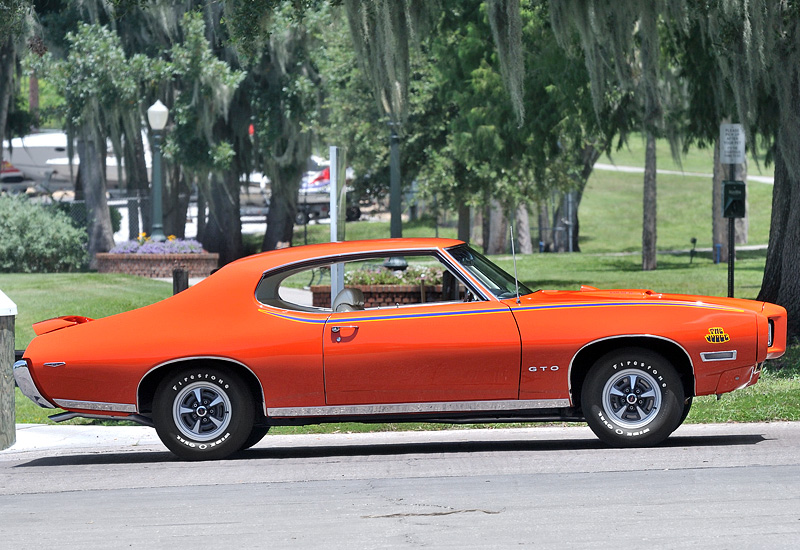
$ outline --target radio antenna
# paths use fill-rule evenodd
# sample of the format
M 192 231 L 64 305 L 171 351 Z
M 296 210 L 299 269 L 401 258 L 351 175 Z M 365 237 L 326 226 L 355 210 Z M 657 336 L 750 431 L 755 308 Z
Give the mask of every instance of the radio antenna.
M 513 227 L 513 223 L 509 224 L 511 240 L 511 245 L 512 253 L 514 268 L 514 276 L 516 296 L 516 304 L 520 305 L 520 297 L 518 279 L 517 268 L 517 264 L 515 250 L 514 238 Z

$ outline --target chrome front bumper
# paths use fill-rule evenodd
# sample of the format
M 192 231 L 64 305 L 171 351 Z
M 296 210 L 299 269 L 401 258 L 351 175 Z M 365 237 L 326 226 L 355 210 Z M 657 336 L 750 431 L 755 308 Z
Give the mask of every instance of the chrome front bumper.
M 53 404 L 43 397 L 32 378 L 27 362 L 23 360 L 14 363 L 13 370 L 14 377 L 18 386 L 24 395 L 42 408 L 57 408 Z

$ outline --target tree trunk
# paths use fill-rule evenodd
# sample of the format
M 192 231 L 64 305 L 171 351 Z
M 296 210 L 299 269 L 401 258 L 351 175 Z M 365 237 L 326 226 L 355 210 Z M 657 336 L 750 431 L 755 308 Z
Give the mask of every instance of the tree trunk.
M 658 27 L 659 13 L 658 4 L 644 1 L 641 5 L 640 31 L 641 41 L 640 51 L 641 57 L 641 70 L 640 83 L 644 97 L 643 127 L 646 138 L 646 143 L 643 202 L 642 255 L 642 269 L 646 271 L 655 270 L 657 266 L 657 202 L 656 185 L 657 181 L 656 142 L 655 130 L 663 117 L 659 94 L 659 56 L 661 52 Z
M 515 215 L 516 221 L 516 237 L 519 244 L 517 252 L 521 254 L 533 254 L 533 247 L 530 232 L 529 212 L 527 204 L 522 203 L 517 206 Z
M 181 171 L 179 166 L 174 166 L 171 171 L 166 172 L 172 175 L 169 179 L 169 183 L 165 186 L 164 208 L 164 230 L 166 235 L 174 235 L 179 238 L 185 238 L 185 231 L 186 219 L 190 197 L 190 187 L 186 181 L 186 177 Z
M 196 222 L 197 228 L 197 241 L 204 242 L 207 223 L 207 202 L 201 186 L 198 186 L 197 197 L 197 218 Z
M 800 337 L 800 266 L 800 190 L 800 177 L 790 174 L 778 141 L 775 148 L 775 173 L 769 243 L 763 280 L 758 299 L 779 304 L 788 310 L 788 329 L 790 341 Z
M 151 218 L 152 210 L 148 199 L 150 195 L 147 168 L 144 153 L 144 145 L 141 131 L 136 130 L 131 136 L 126 134 L 126 138 L 130 141 L 131 147 L 124 147 L 126 183 L 129 198 L 129 233 L 131 239 L 135 239 L 141 231 L 150 232 L 151 228 Z M 142 226 L 139 225 L 139 218 L 140 214 L 142 219 Z
M 221 179 L 216 175 L 212 177 L 209 200 L 209 217 L 202 241 L 205 249 L 211 252 L 216 252 L 220 254 L 219 263 L 220 267 L 243 256 L 243 249 L 238 186 L 239 187 L 238 175 L 235 171 L 229 170 L 223 174 Z
M 507 241 L 508 221 L 502 206 L 496 199 L 491 199 L 490 206 L 487 242 L 486 249 L 486 254 L 503 254 L 508 252 L 507 245 Z
M 270 202 L 270 206 L 267 218 L 267 227 L 262 244 L 262 251 L 274 250 L 281 247 L 291 246 L 293 239 L 293 229 L 297 210 L 296 197 L 293 200 L 285 195 L 277 195 L 273 194 Z
M 40 99 L 40 94 L 38 77 L 35 74 L 31 73 L 29 77 L 29 111 L 33 118 L 34 123 L 37 128 L 39 127 Z
M 11 36 L 4 39 L 0 38 L 0 164 L 2 164 L 3 156 L 3 149 L 2 144 L 5 137 L 5 130 L 10 106 L 13 96 L 13 78 L 16 55 L 16 50 Z
M 552 251 L 557 252 L 579 252 L 580 250 L 578 243 L 579 232 L 578 209 L 582 195 L 582 190 L 563 193 L 561 196 L 553 217 L 553 222 Z
M 552 219 L 552 231 L 547 228 L 548 220 L 545 206 L 540 209 L 539 220 L 540 236 L 547 233 L 546 239 L 541 242 L 540 246 L 543 250 L 557 252 L 580 252 L 579 240 L 580 236 L 579 208 L 587 182 L 593 171 L 594 165 L 601 155 L 601 150 L 591 143 L 584 146 L 579 153 L 576 164 L 580 167 L 580 175 L 574 176 L 575 186 L 571 192 L 560 194 Z
M 95 137 L 89 135 L 89 130 L 83 129 L 83 138 L 79 144 L 80 164 L 80 176 L 85 198 L 89 236 L 88 249 L 91 269 L 96 268 L 96 254 L 102 252 L 108 252 L 114 245 L 110 213 L 106 197 L 107 193 L 103 160 L 105 152 L 105 147 L 98 147 Z
M 469 205 L 463 203 L 459 205 L 458 212 L 458 221 L 457 238 L 465 242 L 470 242 L 471 218 L 471 209 Z
M 725 169 L 720 162 L 720 145 L 718 139 L 714 151 L 714 168 L 712 188 L 712 241 L 714 248 L 713 254 L 716 254 L 716 249 L 720 249 L 719 260 L 722 263 L 726 263 L 728 259 L 728 224 L 726 219 L 722 217 L 722 183 L 724 179 Z
M 643 271 L 655 270 L 657 266 L 657 250 L 656 245 L 657 239 L 656 230 L 657 212 L 656 179 L 656 139 L 652 132 L 647 132 L 644 182 L 643 205 L 642 259 L 642 267 Z
M 269 172 L 271 190 L 270 205 L 267 220 L 267 228 L 262 245 L 262 251 L 274 250 L 280 246 L 292 246 L 294 225 L 297 212 L 297 200 L 303 172 L 305 168 L 305 161 L 292 163 L 282 166 L 274 163 Z
M 484 212 L 484 208 L 472 208 L 472 219 L 470 235 L 470 242 L 485 251 L 485 238 L 484 223 L 485 217 Z
M 545 200 L 540 203 L 537 210 L 538 214 L 539 244 L 539 248 L 541 252 L 550 252 L 554 250 L 553 233 L 551 230 L 550 216 L 548 206 L 548 202 Z

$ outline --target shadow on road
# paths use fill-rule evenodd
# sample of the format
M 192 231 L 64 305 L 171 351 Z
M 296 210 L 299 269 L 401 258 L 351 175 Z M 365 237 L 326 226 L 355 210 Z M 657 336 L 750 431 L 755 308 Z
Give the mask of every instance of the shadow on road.
M 603 453 L 622 453 L 630 451 L 643 452 L 641 448 L 625 449 L 611 448 L 597 439 L 572 439 L 568 440 L 534 440 L 443 442 L 336 445 L 322 446 L 304 446 L 258 447 L 232 454 L 229 460 L 297 459 L 372 456 L 386 456 L 416 454 L 498 453 L 507 452 L 586 451 L 591 449 Z M 14 467 L 30 467 L 127 464 L 145 464 L 181 461 L 168 451 L 155 451 L 72 455 L 35 459 Z M 708 436 L 673 436 L 660 445 L 651 449 L 684 447 L 692 448 L 717 446 L 721 447 L 755 445 L 767 439 L 761 435 L 712 435 Z

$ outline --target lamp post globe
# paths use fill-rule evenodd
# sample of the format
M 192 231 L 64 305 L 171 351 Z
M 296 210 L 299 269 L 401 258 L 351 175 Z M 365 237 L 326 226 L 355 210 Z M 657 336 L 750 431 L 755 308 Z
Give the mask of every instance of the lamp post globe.
M 168 119 L 169 109 L 158 99 L 147 111 L 148 121 L 153 131 L 153 152 L 151 200 L 152 204 L 152 217 L 151 240 L 161 242 L 166 240 L 163 229 L 162 193 L 163 181 L 161 162 L 161 144 L 162 134 Z

